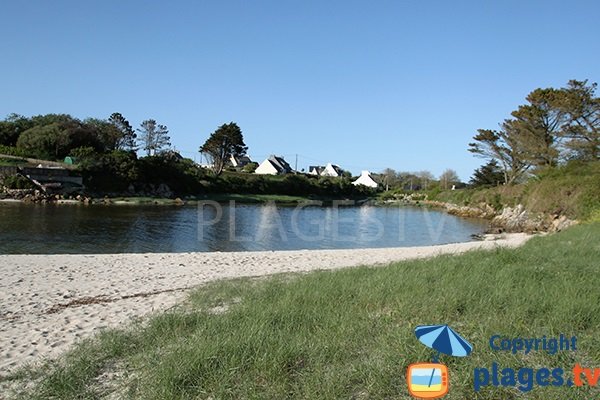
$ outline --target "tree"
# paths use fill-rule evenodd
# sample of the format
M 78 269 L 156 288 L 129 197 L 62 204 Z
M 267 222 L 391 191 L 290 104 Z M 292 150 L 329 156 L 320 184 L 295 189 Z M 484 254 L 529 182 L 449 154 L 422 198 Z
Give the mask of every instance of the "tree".
M 27 154 L 42 159 L 57 159 L 62 155 L 64 146 L 63 131 L 58 123 L 52 123 L 52 124 L 41 126 L 35 126 L 21 134 L 17 142 L 17 147 L 22 150 Z
M 165 125 L 158 124 L 154 119 L 149 119 L 142 122 L 137 130 L 141 134 L 139 139 L 141 143 L 142 148 L 146 151 L 148 156 L 154 155 L 171 146 L 170 139 L 168 135 L 169 131 Z
M 398 174 L 397 173 L 394 169 L 390 168 L 386 168 L 379 174 L 383 177 L 383 182 L 386 192 L 390 187 L 393 188 L 399 185 L 400 181 L 398 178 Z
M 59 159 L 68 155 L 72 149 L 80 147 L 90 147 L 94 148 L 96 152 L 105 152 L 108 146 L 103 140 L 103 134 L 101 133 L 101 129 L 105 129 L 107 125 L 105 121 L 101 121 L 102 128 L 94 125 L 80 122 L 77 118 L 71 121 L 59 124 L 62 130 L 61 141 L 62 151 L 64 152 L 58 155 Z
M 115 126 L 106 120 L 94 118 L 88 118 L 83 121 L 82 126 L 85 129 L 89 131 L 97 137 L 102 146 L 101 152 L 105 152 L 115 150 L 121 134 Z
M 455 170 L 450 169 L 446 169 L 440 176 L 440 184 L 443 189 L 447 189 L 453 185 L 454 185 L 460 182 L 460 180 Z
M 82 123 L 77 119 L 71 117 L 65 118 L 61 115 L 59 119 L 50 115 L 34 117 L 39 121 L 47 122 L 50 121 L 56 121 L 48 124 L 42 124 L 36 125 L 21 134 L 17 142 L 17 146 L 27 154 L 40 158 L 61 160 L 70 153 L 70 150 L 81 147 L 92 147 L 96 152 L 100 152 L 104 150 L 104 145 L 100 139 L 98 134 L 98 130 L 91 124 Z
M 79 121 L 70 115 L 66 114 L 46 114 L 44 115 L 39 115 L 31 117 L 32 126 L 42 126 L 49 125 L 54 123 L 63 124 L 74 123 L 72 122 Z
M 128 151 L 137 151 L 137 136 L 135 132 L 127 119 L 125 119 L 121 113 L 115 112 L 109 117 L 108 122 L 112 124 L 117 130 L 120 134 L 115 144 L 115 149 L 123 150 Z
M 417 172 L 414 174 L 419 178 L 420 184 L 420 185 L 423 189 L 427 190 L 429 186 L 431 181 L 435 179 L 434 175 L 429 171 L 425 170 Z
M 213 132 L 203 145 L 200 147 L 199 151 L 207 156 L 212 164 L 213 172 L 217 175 L 221 174 L 226 163 L 232 156 L 242 156 L 246 154 L 247 148 L 244 142 L 242 131 L 236 123 L 232 122 L 231 123 L 222 125 Z
M 7 117 L 4 121 L 0 121 L 0 145 L 11 146 L 15 146 L 21 133 L 22 133 L 33 126 L 32 122 L 27 118 L 21 115 L 15 114 L 14 113 L 7 116 Z
M 561 148 L 565 157 L 587 160 L 597 160 L 600 156 L 600 99 L 595 97 L 596 83 L 588 85 L 587 80 L 582 81 L 570 80 L 565 88 L 558 89 L 550 88 L 534 90 L 526 97 L 528 104 L 520 106 L 510 114 L 514 117 L 503 122 L 500 130 L 479 129 L 474 142 L 469 144 L 469 151 L 488 160 L 496 160 L 504 173 L 504 181 L 508 184 L 515 182 L 523 176 L 533 167 L 550 167 L 558 164 Z
M 403 190 L 420 190 L 422 187 L 420 178 L 413 172 L 404 171 L 402 172 L 398 172 L 397 175 Z
M 490 161 L 474 171 L 473 175 L 469 182 L 472 186 L 476 187 L 481 186 L 495 186 L 504 181 L 504 174 L 502 170 L 495 159 Z
M 562 105 L 564 111 L 568 116 L 568 120 L 564 125 L 561 134 L 562 137 L 567 139 L 566 146 L 569 150 L 573 152 L 574 158 L 578 158 L 586 160 L 594 160 L 600 158 L 600 98 L 595 97 L 596 83 L 588 85 L 586 80 L 583 81 L 571 80 L 563 91 L 565 99 Z
M 512 184 L 525 174 L 531 166 L 529 159 L 526 155 L 518 136 L 514 134 L 513 125 L 509 121 L 505 121 L 500 130 L 479 129 L 477 134 L 472 138 L 476 141 L 469 144 L 469 151 L 484 159 L 495 160 L 500 164 L 504 175 L 504 183 L 508 184 Z
M 515 118 L 506 122 L 510 127 L 512 135 L 517 135 L 525 155 L 534 166 L 551 166 L 556 165 L 559 153 L 556 144 L 560 131 L 566 121 L 567 115 L 561 106 L 564 99 L 564 92 L 551 88 L 546 89 L 537 89 L 531 92 L 526 98 L 529 104 L 520 106 L 510 114 Z

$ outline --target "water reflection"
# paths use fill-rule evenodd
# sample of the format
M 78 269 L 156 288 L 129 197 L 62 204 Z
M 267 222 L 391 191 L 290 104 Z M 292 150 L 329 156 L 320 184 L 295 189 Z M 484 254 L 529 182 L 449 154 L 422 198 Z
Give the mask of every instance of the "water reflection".
M 316 205 L 305 205 L 298 207 L 281 207 L 272 203 L 261 205 L 239 205 L 208 202 L 202 205 L 181 207 L 161 206 L 87 206 L 0 204 L 0 253 L 8 254 L 27 253 L 49 254 L 56 253 L 176 252 L 274 250 L 344 248 L 413 246 L 456 242 L 470 240 L 470 234 L 481 232 L 486 226 L 482 221 L 462 219 L 439 211 L 407 207 L 323 207 Z

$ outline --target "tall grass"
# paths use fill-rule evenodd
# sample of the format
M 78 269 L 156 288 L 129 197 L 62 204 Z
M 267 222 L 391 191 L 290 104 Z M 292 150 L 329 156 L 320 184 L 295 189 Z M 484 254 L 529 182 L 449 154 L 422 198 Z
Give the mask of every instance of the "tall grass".
M 450 399 L 587 399 L 600 397 L 599 389 L 558 387 L 536 387 L 526 394 L 515 388 L 484 388 L 477 394 L 473 388 L 473 368 L 488 367 L 495 361 L 502 367 L 522 368 L 561 367 L 569 370 L 576 362 L 588 367 L 600 367 L 600 276 L 597 269 L 600 256 L 600 223 L 575 227 L 552 236 L 535 238 L 517 250 L 500 249 L 398 263 L 383 267 L 369 267 L 296 275 L 281 275 L 266 279 L 222 281 L 200 288 L 191 294 L 188 306 L 178 311 L 157 315 L 146 324 L 119 331 L 110 331 L 80 345 L 60 362 L 32 372 L 28 379 L 39 379 L 34 389 L 23 394 L 23 398 L 101 398 L 112 393 L 113 398 L 171 399 L 403 399 L 408 397 L 404 374 L 409 363 L 430 361 L 433 352 L 419 343 L 412 332 L 417 325 L 447 323 L 474 344 L 474 352 L 467 358 L 441 357 L 450 370 Z M 514 354 L 489 350 L 488 342 L 491 335 L 498 334 L 514 337 L 553 337 L 561 333 L 578 336 L 578 352 Z

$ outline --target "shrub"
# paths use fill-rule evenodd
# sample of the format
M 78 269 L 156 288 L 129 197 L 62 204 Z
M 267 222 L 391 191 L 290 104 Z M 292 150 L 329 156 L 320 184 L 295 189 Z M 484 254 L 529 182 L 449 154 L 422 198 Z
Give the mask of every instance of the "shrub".
M 15 156 L 20 157 L 25 157 L 28 155 L 24 151 L 16 147 L 1 145 L 0 146 L 0 154 Z
M 34 189 L 35 185 L 31 181 L 24 177 L 20 175 L 9 176 L 4 178 L 2 182 L 3 186 L 7 187 L 9 189 Z
M 247 164 L 242 168 L 242 172 L 249 173 L 254 173 L 257 168 L 259 165 L 259 164 L 255 162 L 251 162 Z

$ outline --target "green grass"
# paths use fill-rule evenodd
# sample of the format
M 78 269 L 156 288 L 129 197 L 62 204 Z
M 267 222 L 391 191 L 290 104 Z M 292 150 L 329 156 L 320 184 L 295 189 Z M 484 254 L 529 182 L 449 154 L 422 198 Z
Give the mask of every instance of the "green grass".
M 174 199 L 154 197 L 133 196 L 131 197 L 117 197 L 107 198 L 111 202 L 108 204 L 123 205 L 175 205 L 176 201 Z M 95 202 L 103 203 L 103 198 L 98 198 Z
M 296 205 L 310 200 L 307 197 L 280 195 L 248 194 L 208 194 L 204 196 L 192 197 L 185 197 L 185 204 L 194 204 L 200 201 L 207 200 L 219 202 L 226 202 L 233 201 L 246 204 L 260 204 L 270 202 L 274 202 L 281 205 Z M 112 204 L 123 205 L 173 205 L 179 203 L 173 199 L 153 197 L 145 197 L 138 196 L 134 197 L 114 197 L 109 199 Z M 98 201 L 103 202 L 99 198 Z
M 538 178 L 532 178 L 525 183 L 517 185 L 478 189 L 465 189 L 430 193 L 430 199 L 448 202 L 460 205 L 476 206 L 485 202 L 500 211 L 503 207 L 513 207 L 521 203 L 530 211 L 536 213 L 565 215 L 570 218 L 582 220 L 591 220 L 593 215 L 600 211 L 600 161 L 583 163 L 579 162 L 572 162 L 564 166 L 549 169 L 540 173 Z
M 199 200 L 210 200 L 220 202 L 236 201 L 236 202 L 249 204 L 256 203 L 261 203 L 274 202 L 278 204 L 290 204 L 294 205 L 300 203 L 308 201 L 308 197 L 284 195 L 256 194 L 223 194 L 215 193 L 213 194 L 209 194 L 196 198 Z
M 600 275 L 597 267 L 600 256 L 600 222 L 578 226 L 550 236 L 534 238 L 521 248 L 471 252 L 460 256 L 443 256 L 431 259 L 397 263 L 384 267 L 367 267 L 293 275 L 216 282 L 194 291 L 185 308 L 156 316 L 145 325 L 140 324 L 121 331 L 109 331 L 80 345 L 59 362 L 36 370 L 22 372 L 16 378 L 37 379 L 38 384 L 21 397 L 37 399 L 55 398 L 66 399 L 100 398 L 115 390 L 117 398 L 172 399 L 408 399 L 404 373 L 410 362 L 428 362 L 433 353 L 417 341 L 412 330 L 419 324 L 448 323 L 474 345 L 474 352 L 467 358 L 441 357 L 450 370 L 450 399 L 587 399 L 600 397 L 598 388 L 537 387 L 525 394 L 513 388 L 484 388 L 478 394 L 473 391 L 473 368 L 488 367 L 495 361 L 502 367 L 522 368 L 562 367 L 566 370 L 579 363 L 586 367 L 600 367 Z M 561 333 L 578 336 L 578 351 L 549 355 L 540 351 L 525 355 L 491 351 L 488 346 L 490 335 L 497 334 L 518 337 L 557 336 Z M 108 380 L 107 372 L 118 372 L 119 379 Z M 220 306 L 229 306 L 223 314 L 211 311 Z

